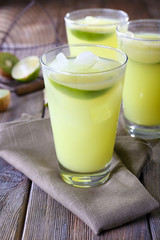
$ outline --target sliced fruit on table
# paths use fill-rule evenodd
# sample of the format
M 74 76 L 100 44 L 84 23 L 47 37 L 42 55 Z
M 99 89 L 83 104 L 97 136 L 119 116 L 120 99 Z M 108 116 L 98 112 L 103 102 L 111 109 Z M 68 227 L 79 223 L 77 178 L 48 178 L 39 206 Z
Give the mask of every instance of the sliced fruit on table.
M 23 59 L 16 63 L 12 69 L 11 75 L 13 79 L 18 81 L 21 82 L 29 82 L 34 80 L 39 76 L 40 68 L 40 62 L 38 57 L 36 56 L 30 56 L 28 57 Z
M 9 90 L 5 89 L 0 89 L 0 112 L 7 110 L 8 107 L 10 103 L 11 98 L 11 94 Z
M 18 62 L 18 58 L 14 55 L 8 52 L 0 52 L 0 75 L 4 76 L 5 77 L 10 78 L 11 76 L 11 72 L 14 65 Z

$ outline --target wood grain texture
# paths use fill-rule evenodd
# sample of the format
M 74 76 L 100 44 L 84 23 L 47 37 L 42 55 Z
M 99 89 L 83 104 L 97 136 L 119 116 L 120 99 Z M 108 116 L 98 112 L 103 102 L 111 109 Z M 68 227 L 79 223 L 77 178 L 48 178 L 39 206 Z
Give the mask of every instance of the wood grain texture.
M 102 240 L 108 239 L 107 240 L 117 239 L 122 240 L 134 239 L 141 240 L 139 239 L 151 240 L 150 234 L 145 217 L 141 218 L 136 221 L 127 224 L 121 227 L 108 231 L 104 232 L 99 235 L 95 235 L 86 224 L 56 201 L 34 184 L 33 183 L 29 202 L 26 220 L 22 240 L 27 240 L 34 239 L 43 240 L 43 239 L 47 240 L 51 239 L 58 240 Z
M 21 239 L 28 200 L 30 189 L 30 181 L 21 173 L 8 164 L 2 159 L 0 159 L 0 240 L 7 240 L 14 239 L 18 240 Z M 11 103 L 7 111 L 3 113 L 0 113 L 0 123 L 14 120 L 20 117 L 22 113 L 27 113 L 31 115 L 36 115 L 40 117 L 42 113 L 43 101 L 43 95 L 42 91 L 35 93 L 26 95 L 22 97 L 17 97 L 13 92 L 11 98 Z M 7 5 L 5 1 L 2 5 L 0 9 L 1 17 L 2 20 L 0 24 L 1 29 L 5 30 L 8 29 L 11 23 L 21 8 L 12 3 Z M 7 19 L 6 16 L 10 16 Z M 21 56 L 23 56 L 23 51 Z
M 2 159 L 0 159 L 0 240 L 60 240 L 134 240 L 160 240 L 160 211 L 158 210 L 149 215 L 115 229 L 103 233 L 97 236 L 90 230 L 88 226 L 77 217 L 48 195 L 32 182 L 30 191 L 30 182 L 25 176 L 9 165 Z M 160 0 L 106 0 L 71 0 L 47 1 L 40 0 L 41 4 L 45 7 L 55 21 L 58 36 L 62 43 L 67 42 L 65 31 L 65 27 L 63 18 L 66 13 L 76 9 L 87 8 L 96 8 L 100 7 L 120 9 L 125 11 L 129 14 L 130 19 L 143 18 L 159 18 L 160 8 Z M 0 122 L 10 121 L 19 117 L 24 112 L 33 115 L 41 116 L 42 110 L 42 104 L 43 92 L 39 92 L 19 97 L 12 93 L 12 102 L 7 112 L 0 114 Z M 158 160 L 148 163 L 143 173 L 143 180 L 146 187 L 151 194 L 160 201 L 160 168 Z M 119 126 L 119 134 L 123 133 L 123 123 L 120 119 Z M 5 11 L 9 11 L 9 4 L 13 4 L 13 1 L 8 1 L 8 5 Z M 2 7 L 6 6 L 6 1 L 3 1 Z M 46 108 L 45 116 L 48 116 L 48 111 Z M 18 0 L 17 3 L 22 1 Z
M 147 217 L 144 217 L 120 227 L 113 230 L 107 231 L 97 236 L 77 217 L 45 193 L 40 189 L 33 183 L 28 208 L 24 231 L 22 240 L 37 239 L 46 239 L 44 240 L 53 239 L 57 240 L 60 239 L 87 240 L 118 239 L 122 240 L 131 239 L 136 240 L 140 239 L 144 239 L 148 240 L 152 239 L 149 226 Z M 140 18 L 154 18 L 154 15 L 151 14 L 149 10 L 149 6 L 145 3 L 141 1 L 128 1 L 124 0 L 120 1 L 77 1 L 69 0 L 71 1 L 61 0 L 63 1 L 56 2 L 53 9 L 57 8 L 56 15 L 58 17 L 57 21 L 57 26 L 58 34 L 60 38 L 62 43 L 66 42 L 65 28 L 63 19 L 65 14 L 76 9 L 84 8 L 97 7 L 103 7 L 121 9 L 128 12 L 131 19 Z M 123 126 L 122 114 L 119 123 L 119 133 L 123 132 Z M 46 108 L 45 116 L 48 116 L 48 111 Z M 49 11 L 51 12 L 52 6 Z
M 16 240 L 20 240 L 22 234 L 25 217 L 30 189 L 30 182 L 28 178 L 18 171 L 11 166 L 2 159 L 0 159 L 0 240 L 8 240 L 12 239 Z M 4 122 L 11 121 L 20 117 L 23 112 L 33 115 L 41 116 L 42 110 L 43 94 L 42 92 L 38 92 L 33 94 L 27 95 L 23 97 L 18 97 L 14 94 L 12 94 L 11 104 L 9 108 L 6 112 L 0 114 L 0 122 Z
M 160 141 L 158 140 L 153 140 L 155 141 L 150 141 L 150 144 L 154 150 L 153 153 L 153 157 L 147 164 L 144 169 L 143 174 L 143 178 L 144 184 L 145 186 L 152 196 L 160 202 Z M 159 240 L 160 238 L 160 208 L 150 214 L 148 219 L 152 235 L 152 236 L 154 240 Z
M 0 239 L 2 240 L 17 239 L 17 240 L 21 238 L 25 216 L 27 204 L 28 202 L 28 194 L 30 190 L 30 182 L 23 174 L 19 172 L 4 161 L 0 158 L 0 167 L 1 165 L 0 172 Z

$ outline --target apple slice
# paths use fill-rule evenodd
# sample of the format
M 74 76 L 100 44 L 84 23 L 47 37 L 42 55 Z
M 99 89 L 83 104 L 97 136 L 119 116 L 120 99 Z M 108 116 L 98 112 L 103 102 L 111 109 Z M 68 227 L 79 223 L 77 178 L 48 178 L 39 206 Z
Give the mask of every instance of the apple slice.
M 11 94 L 9 90 L 5 89 L 0 89 L 0 112 L 5 111 L 8 107 L 10 103 L 11 98 Z

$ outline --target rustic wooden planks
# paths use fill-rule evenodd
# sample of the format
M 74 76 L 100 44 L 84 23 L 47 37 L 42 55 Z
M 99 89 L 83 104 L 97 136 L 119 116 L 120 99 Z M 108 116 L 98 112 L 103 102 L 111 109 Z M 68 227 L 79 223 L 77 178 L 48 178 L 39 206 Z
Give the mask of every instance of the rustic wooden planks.
M 25 217 L 28 201 L 30 189 L 30 182 L 28 178 L 18 171 L 11 166 L 2 159 L 0 159 L 0 240 L 8 240 L 13 239 L 17 240 L 21 239 Z M 28 95 L 22 97 L 18 97 L 14 94 L 12 94 L 12 99 L 11 104 L 7 112 L 3 113 L 0 113 L 0 122 L 4 122 L 11 121 L 20 117 L 23 112 L 33 115 L 41 116 L 42 111 L 43 93 L 41 92 L 36 92 L 36 93 Z
M 113 230 L 107 231 L 97 236 L 91 231 L 87 225 L 83 223 L 80 219 L 44 192 L 38 187 L 33 183 L 29 201 L 26 220 L 23 235 L 22 240 L 38 239 L 39 240 L 45 239 L 46 240 L 50 239 L 59 240 L 101 240 L 108 239 L 106 240 L 117 239 L 123 240 L 130 239 L 134 239 L 141 240 L 139 239 L 151 240 L 150 233 L 148 229 L 147 222 L 144 217 L 139 219 L 138 220 Z
M 150 144 L 154 150 L 153 152 L 153 156 L 152 160 L 147 163 L 143 172 L 144 177 L 143 178 L 144 184 L 147 189 L 155 199 L 157 199 L 160 203 L 160 141 L 158 140 L 153 140 L 155 141 L 150 141 Z M 154 240 L 159 240 L 160 238 L 160 208 L 150 214 L 148 219 L 151 231 L 152 236 Z
M 29 181 L 25 176 L 1 159 L 0 162 L 0 240 L 21 240 L 27 240 L 53 240 L 105 240 L 103 239 L 112 240 L 126 240 L 130 239 L 135 240 L 139 240 L 143 239 L 148 240 L 152 239 L 156 240 L 160 239 L 160 211 L 156 211 L 150 215 L 146 217 L 145 216 L 131 223 L 129 223 L 123 226 L 103 233 L 96 237 L 91 230 L 78 218 L 34 184 Z M 80 8 L 101 7 L 121 9 L 129 13 L 130 19 L 141 18 L 158 18 L 159 14 L 160 4 L 158 0 L 133 0 L 129 1 L 125 0 L 110 0 L 106 1 L 102 0 L 77 0 L 76 2 L 72 0 L 51 1 L 41 1 L 49 12 L 55 21 L 57 28 L 58 35 L 62 43 L 67 42 L 65 31 L 63 18 L 66 12 Z M 24 112 L 34 115 L 41 116 L 42 110 L 42 100 L 43 96 L 42 91 L 22 97 L 18 97 L 12 94 L 12 103 L 9 110 L 3 114 L 0 114 L 0 122 L 10 121 L 19 117 Z M 151 193 L 156 198 L 160 200 L 160 168 L 159 163 L 157 160 L 147 164 L 143 174 L 144 183 L 146 187 Z M 124 126 L 121 122 L 119 126 Z M 45 116 L 48 116 L 47 110 Z
M 0 172 L 0 239 L 4 240 L 7 239 L 20 239 L 22 232 L 25 215 L 27 205 L 28 201 L 28 195 L 30 187 L 30 183 L 28 179 L 21 173 L 19 172 L 11 166 L 1 159 L 0 160 L 0 167 L 1 165 Z

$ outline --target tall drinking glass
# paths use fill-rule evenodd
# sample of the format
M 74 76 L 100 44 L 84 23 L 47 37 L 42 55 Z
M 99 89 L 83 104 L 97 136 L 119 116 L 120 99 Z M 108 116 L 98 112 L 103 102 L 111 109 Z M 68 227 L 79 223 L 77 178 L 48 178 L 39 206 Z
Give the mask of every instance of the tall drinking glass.
M 70 44 L 96 44 L 109 46 L 113 47 L 117 47 L 117 45 L 116 26 L 121 23 L 128 21 L 128 15 L 124 11 L 111 9 L 81 9 L 83 10 L 79 10 L 68 13 L 65 16 L 66 31 L 69 45 Z
M 92 50 L 91 56 L 98 50 L 99 53 L 98 58 L 94 54 L 94 58 L 99 60 L 88 69 L 85 63 L 87 56 L 81 56 L 84 54 L 78 56 L 71 54 L 75 52 L 79 54 L 86 50 L 86 45 L 66 45 L 51 50 L 47 52 L 41 57 L 41 61 L 46 90 L 53 133 L 56 152 L 59 165 L 60 175 L 64 181 L 75 186 L 84 187 L 96 186 L 105 182 L 110 174 L 110 167 L 113 151 L 122 92 L 125 69 L 127 60 L 127 56 L 119 50 L 102 46 L 87 46 L 87 51 Z M 64 70 L 59 68 L 67 62 L 69 67 Z M 90 58 L 88 62 L 94 60 Z M 60 67 L 58 62 L 60 59 Z M 63 60 L 61 59 L 64 53 Z M 110 58 L 107 56 L 113 56 Z
M 123 24 L 117 28 L 117 32 L 119 41 L 119 47 L 127 54 L 129 59 L 128 61 L 125 78 L 125 82 L 123 96 L 123 106 L 125 121 L 126 129 L 130 135 L 146 139 L 160 138 L 160 20 L 148 20 L 139 20 L 131 21 L 127 23 Z

